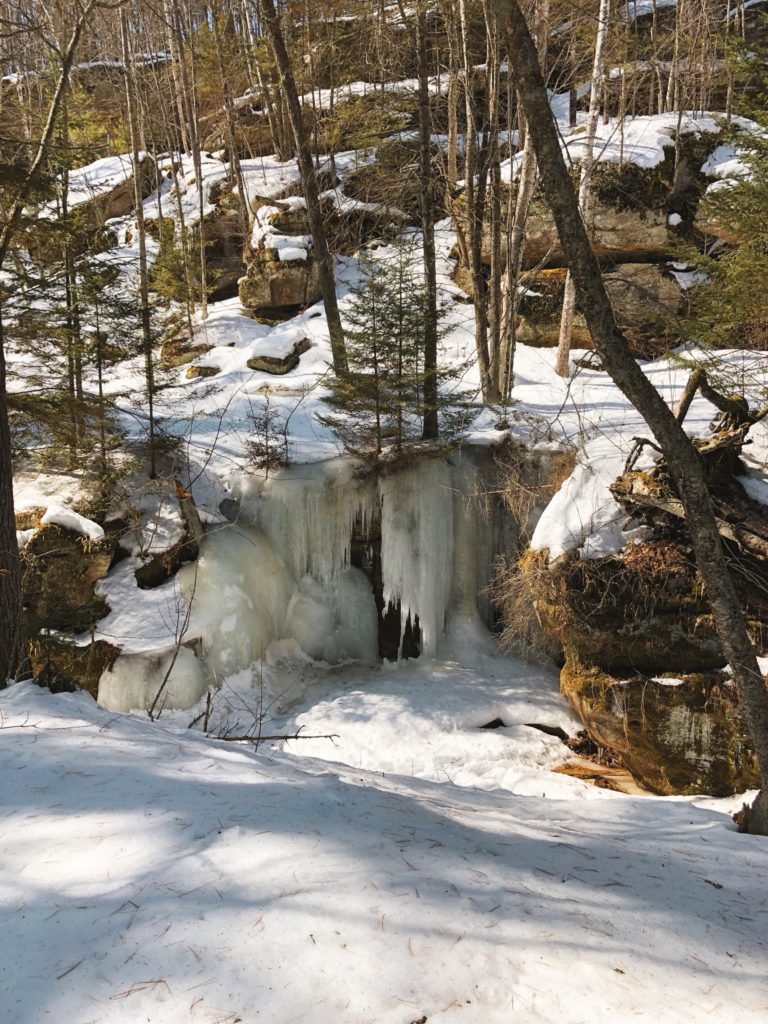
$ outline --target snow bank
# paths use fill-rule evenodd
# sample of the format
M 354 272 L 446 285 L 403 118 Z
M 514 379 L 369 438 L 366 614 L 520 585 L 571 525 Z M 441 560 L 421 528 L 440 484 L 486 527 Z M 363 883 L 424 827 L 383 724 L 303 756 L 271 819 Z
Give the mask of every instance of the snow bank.
M 99 525 L 68 507 L 60 504 L 50 504 L 41 518 L 41 523 L 56 525 L 81 534 L 94 542 L 103 539 L 105 535 L 103 528 Z
M 768 938 L 768 846 L 758 837 L 738 836 L 725 813 L 696 808 L 691 801 L 613 796 L 582 800 L 584 787 L 574 781 L 569 796 L 551 800 L 411 779 L 406 749 L 398 743 L 398 774 L 385 776 L 362 768 L 272 751 L 269 756 L 204 738 L 187 730 L 102 710 L 84 694 L 56 695 L 22 684 L 0 694 L 0 772 L 8 779 L 0 828 L 0 878 L 5 956 L 0 992 L 4 1024 L 51 1020 L 108 1024 L 208 1024 L 230 1020 L 312 1024 L 401 1024 L 426 1017 L 431 1024 L 556 1024 L 597 1019 L 658 1021 L 662 1024 L 764 1024 L 766 1003 L 765 948 Z M 343 736 L 372 727 L 383 700 L 347 707 Z M 412 753 L 421 760 L 420 740 L 403 704 L 389 718 L 409 730 Z M 439 695 L 439 677 L 421 689 Z M 429 720 L 425 705 L 414 726 Z M 512 759 L 519 740 L 507 737 Z
M 714 113 L 672 112 L 663 114 L 640 116 L 626 119 L 622 122 L 612 117 L 607 123 L 599 122 L 595 136 L 593 157 L 595 161 L 611 163 L 629 162 L 648 169 L 658 166 L 665 158 L 665 151 L 673 146 L 678 129 L 682 135 L 717 135 L 722 131 L 724 115 Z M 584 125 L 571 129 L 565 129 L 560 139 L 567 161 L 576 162 L 583 158 L 585 143 Z M 519 153 L 502 164 L 502 172 L 506 181 L 517 176 L 523 155 Z M 755 123 L 745 118 L 734 117 L 731 122 L 748 132 L 757 130 Z

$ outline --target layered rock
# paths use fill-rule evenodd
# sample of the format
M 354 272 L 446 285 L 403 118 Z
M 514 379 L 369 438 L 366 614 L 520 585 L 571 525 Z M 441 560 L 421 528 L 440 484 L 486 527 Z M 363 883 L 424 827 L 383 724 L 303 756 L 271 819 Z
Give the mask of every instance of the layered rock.
M 665 333 L 668 320 L 682 311 L 684 304 L 684 291 L 665 265 L 652 263 L 629 263 L 613 268 L 604 275 L 604 281 L 618 324 L 631 341 L 641 344 L 646 338 Z M 527 294 L 522 298 L 516 338 L 526 344 L 537 346 L 555 346 L 558 341 L 566 271 L 559 269 L 541 271 L 527 283 Z M 592 341 L 583 314 L 577 310 L 572 334 L 574 347 L 591 349 Z
M 99 231 L 109 219 L 122 217 L 134 210 L 135 205 L 134 180 L 132 172 L 112 187 L 96 194 L 77 205 L 76 212 L 83 230 L 87 232 Z M 138 168 L 140 191 L 142 198 L 149 196 L 160 184 L 160 175 L 154 158 L 148 154 L 142 154 L 139 161 Z
M 321 297 L 319 270 L 313 257 L 309 256 L 305 259 L 288 260 L 280 259 L 275 251 L 265 248 L 252 253 L 247 265 L 245 275 L 239 280 L 239 296 L 243 307 L 256 311 L 276 310 L 289 311 L 311 305 Z
M 655 196 L 653 203 L 620 201 L 609 191 L 594 187 L 591 216 L 587 226 L 597 256 L 605 263 L 651 262 L 663 260 L 669 256 L 674 241 L 669 229 L 664 196 Z M 562 267 L 566 264 L 550 209 L 541 195 L 537 193 L 530 207 L 527 221 L 523 254 L 523 270 L 538 267 Z M 459 238 L 459 256 L 461 265 L 468 265 L 466 249 L 468 233 L 464 194 L 453 203 L 452 214 Z M 481 251 L 483 262 L 490 265 L 492 252 L 490 230 L 487 221 L 484 225 Z M 502 224 L 506 220 L 508 204 L 515 202 L 516 186 L 504 190 L 502 209 Z M 502 258 L 505 258 L 506 241 L 502 236 Z
M 570 654 L 561 674 L 561 690 L 584 722 L 591 739 L 619 755 L 636 780 L 654 792 L 664 794 L 707 792 L 719 797 L 759 786 L 759 768 L 741 715 L 735 685 L 725 672 L 648 677 L 637 674 L 625 679 L 616 679 L 594 667 L 584 667 L 574 654 Z
M 546 552 L 528 553 L 522 561 L 522 574 L 538 619 L 547 634 L 559 643 L 565 662 L 561 677 L 562 691 L 582 719 L 593 742 L 618 754 L 631 773 L 647 788 L 663 794 L 704 792 L 725 795 L 759 784 L 759 775 L 748 733 L 739 711 L 737 692 L 724 670 L 725 662 L 710 609 L 689 550 L 676 540 L 654 539 L 635 545 L 620 555 L 587 561 L 570 554 L 550 563 Z M 742 594 L 753 635 L 759 643 L 768 617 L 768 603 L 758 588 L 742 583 Z
M 48 524 L 38 528 L 21 553 L 23 598 L 25 610 L 25 628 L 31 636 L 42 628 L 77 632 L 88 628 L 108 611 L 105 601 L 94 595 L 94 583 L 106 575 L 113 560 L 115 545 L 114 537 L 94 541 L 81 534 L 58 525 Z

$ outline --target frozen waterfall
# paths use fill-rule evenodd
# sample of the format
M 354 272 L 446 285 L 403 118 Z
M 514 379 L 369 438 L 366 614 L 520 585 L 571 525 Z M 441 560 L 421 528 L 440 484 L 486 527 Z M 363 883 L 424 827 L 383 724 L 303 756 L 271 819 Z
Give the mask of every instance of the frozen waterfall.
M 388 608 L 399 609 L 400 649 L 407 624 L 418 627 L 420 655 L 437 658 L 447 632 L 457 623 L 477 623 L 488 614 L 487 588 L 500 545 L 499 512 L 488 499 L 485 479 L 494 462 L 486 450 L 470 448 L 445 455 L 421 456 L 407 465 L 377 473 L 348 457 L 324 463 L 292 466 L 267 478 L 242 475 L 233 480 L 232 522 L 210 529 L 197 561 L 184 566 L 177 576 L 186 607 L 184 625 L 178 639 L 181 653 L 167 683 L 169 706 L 192 706 L 207 688 L 279 652 L 330 664 L 353 661 L 371 664 L 379 659 L 381 619 Z M 99 700 L 118 710 L 151 702 L 169 668 L 168 650 L 153 656 L 121 656 L 101 680 Z

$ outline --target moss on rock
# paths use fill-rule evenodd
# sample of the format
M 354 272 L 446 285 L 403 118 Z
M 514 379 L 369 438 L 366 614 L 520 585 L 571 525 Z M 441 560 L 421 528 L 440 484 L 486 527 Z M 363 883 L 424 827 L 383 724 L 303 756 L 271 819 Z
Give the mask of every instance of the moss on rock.
M 676 678 L 633 675 L 627 678 L 616 678 L 594 666 L 585 666 L 574 651 L 567 647 L 565 665 L 561 674 L 561 690 L 582 719 L 590 736 L 598 745 L 607 747 L 618 754 L 635 779 L 654 792 L 662 794 L 686 794 L 706 792 L 719 797 L 759 785 L 759 769 L 740 711 L 735 687 L 727 674 L 721 671 L 706 673 L 682 674 Z

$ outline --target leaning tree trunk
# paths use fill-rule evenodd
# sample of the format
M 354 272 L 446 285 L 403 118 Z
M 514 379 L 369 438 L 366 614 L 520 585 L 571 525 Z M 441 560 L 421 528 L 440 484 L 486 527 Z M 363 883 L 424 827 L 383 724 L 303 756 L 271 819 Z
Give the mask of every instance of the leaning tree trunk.
M 334 369 L 339 374 L 346 374 L 348 368 L 344 336 L 338 306 L 332 255 L 329 248 L 319 200 L 319 192 L 308 139 L 304 128 L 300 103 L 292 68 L 273 0 L 258 0 L 264 26 L 274 53 L 296 146 L 298 163 L 311 233 L 330 338 Z
M 609 375 L 647 422 L 666 459 L 685 513 L 698 568 L 705 587 L 723 651 L 730 664 L 760 768 L 762 789 L 750 816 L 750 830 L 768 835 L 768 694 L 721 543 L 711 499 L 699 457 L 675 415 L 633 359 L 626 340 L 616 324 L 596 256 L 591 249 L 551 112 L 533 41 L 517 0 L 493 0 L 499 15 L 505 19 L 515 66 L 516 86 L 533 139 L 544 193 L 552 210 L 561 244 L 572 274 L 577 295 L 596 348 Z

